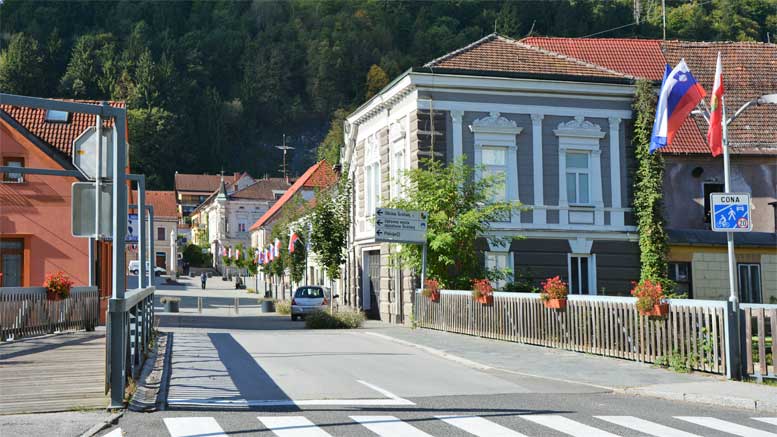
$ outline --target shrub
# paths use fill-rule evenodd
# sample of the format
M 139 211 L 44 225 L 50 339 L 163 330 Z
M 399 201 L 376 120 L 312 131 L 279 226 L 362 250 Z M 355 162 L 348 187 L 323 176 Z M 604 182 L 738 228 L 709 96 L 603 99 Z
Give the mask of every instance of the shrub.
M 662 285 L 656 281 L 652 281 L 648 279 L 644 279 L 637 283 L 632 281 L 633 287 L 631 294 L 637 298 L 636 306 L 639 311 L 644 312 L 648 312 L 652 310 L 654 306 L 663 302 L 666 298 Z
M 359 328 L 365 319 L 364 315 L 361 311 L 348 310 L 344 310 L 331 314 L 327 311 L 316 311 L 305 316 L 305 326 L 309 329 L 352 329 Z
M 275 305 L 276 311 L 278 314 L 285 315 L 289 315 L 291 312 L 291 305 L 290 301 L 277 301 Z
M 425 282 L 425 286 L 422 291 L 422 294 L 424 297 L 431 298 L 434 294 L 439 293 L 440 286 L 438 281 L 434 279 L 426 279 Z
M 476 300 L 482 297 L 489 296 L 493 294 L 493 287 L 488 279 L 476 279 L 472 280 L 472 284 L 473 288 L 472 293 L 472 298 Z
M 160 298 L 160 303 L 164 304 L 171 303 L 178 303 L 182 300 L 181 299 L 177 297 L 164 296 Z
M 542 291 L 540 296 L 543 301 L 547 301 L 551 299 L 566 299 L 568 295 L 568 288 L 567 283 L 562 280 L 559 275 L 554 277 L 549 278 L 542 282 Z
M 74 283 L 62 270 L 54 274 L 48 274 L 43 285 L 49 293 L 60 298 L 67 298 Z

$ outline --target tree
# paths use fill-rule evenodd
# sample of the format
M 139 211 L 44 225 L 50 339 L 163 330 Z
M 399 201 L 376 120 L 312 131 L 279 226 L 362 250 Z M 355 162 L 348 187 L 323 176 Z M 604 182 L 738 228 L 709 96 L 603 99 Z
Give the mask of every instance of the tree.
M 440 280 L 446 288 L 469 289 L 471 280 L 479 278 L 501 279 L 505 272 L 487 271 L 481 258 L 482 250 L 478 249 L 477 240 L 483 238 L 493 244 L 508 243 L 508 239 L 489 235 L 492 222 L 504 220 L 505 216 L 517 212 L 521 206 L 519 202 L 494 200 L 495 193 L 505 181 L 495 176 L 476 177 L 476 170 L 461 160 L 447 165 L 437 160 L 423 160 L 420 168 L 407 171 L 403 185 L 406 197 L 389 202 L 390 206 L 410 210 L 424 211 L 428 213 L 427 239 L 428 243 L 427 272 L 428 277 Z M 420 272 L 421 260 L 421 247 L 416 244 L 403 247 L 399 255 L 403 262 Z
M 663 214 L 663 181 L 664 161 L 660 152 L 651 154 L 649 149 L 656 105 L 656 97 L 652 84 L 645 80 L 640 80 L 637 84 L 633 106 L 636 115 L 633 136 L 637 166 L 634 183 L 634 203 L 639 239 L 642 280 L 660 281 L 667 285 L 667 272 L 668 236 L 664 227 L 665 221 Z
M 385 87 L 389 82 L 389 77 L 381 67 L 373 64 L 368 71 L 366 79 L 366 90 L 365 99 L 369 99 Z
M 65 74 L 61 81 L 61 87 L 64 92 L 75 97 L 84 98 L 104 98 L 109 97 L 118 73 L 116 59 L 116 44 L 113 35 L 106 33 L 100 34 L 86 34 L 80 37 L 73 48 Z
M 344 137 L 343 129 L 344 123 L 349 111 L 344 108 L 340 108 L 335 111 L 330 124 L 329 130 L 325 138 L 319 145 L 317 151 L 317 156 L 318 160 L 326 160 L 329 165 L 336 165 L 340 163 L 340 155 Z
M 35 39 L 23 33 L 17 33 L 12 36 L 8 47 L 0 53 L 0 90 L 7 93 L 38 96 L 43 88 L 44 70 L 44 59 L 39 48 L 38 43 Z
M 316 196 L 316 204 L 310 217 L 312 226 L 311 239 L 311 250 L 317 255 L 327 274 L 330 279 L 338 279 L 340 275 L 340 267 L 345 261 L 346 254 L 345 249 L 350 222 L 350 204 L 352 185 L 349 179 L 343 177 L 332 190 L 320 190 Z

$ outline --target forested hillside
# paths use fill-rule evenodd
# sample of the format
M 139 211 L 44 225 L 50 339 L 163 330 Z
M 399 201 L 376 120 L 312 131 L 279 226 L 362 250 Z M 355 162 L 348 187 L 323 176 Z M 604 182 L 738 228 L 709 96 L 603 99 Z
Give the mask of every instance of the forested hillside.
M 295 149 L 291 167 L 297 174 L 316 158 L 316 148 L 323 139 L 322 155 L 334 155 L 341 139 L 339 124 L 343 116 L 410 66 L 418 65 L 495 31 L 518 38 L 528 35 L 585 36 L 614 28 L 600 36 L 661 37 L 660 0 L 456 1 L 321 1 L 299 0 L 286 2 L 176 1 L 62 2 L 7 0 L 0 7 L 0 91 L 47 97 L 127 100 L 133 168 L 147 175 L 151 188 L 171 188 L 174 170 L 189 172 L 247 171 L 257 175 L 279 175 L 279 146 L 283 132 Z M 777 32 L 777 0 L 667 1 L 667 38 L 765 41 Z

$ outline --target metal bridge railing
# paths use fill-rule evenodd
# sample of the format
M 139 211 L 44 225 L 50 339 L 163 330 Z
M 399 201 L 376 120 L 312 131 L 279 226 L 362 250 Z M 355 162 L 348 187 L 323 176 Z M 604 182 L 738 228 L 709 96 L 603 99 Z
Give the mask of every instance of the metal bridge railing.
M 112 360 L 117 356 L 123 356 L 126 365 L 120 367 L 125 370 L 121 376 L 125 386 L 128 378 L 136 379 L 143 365 L 149 350 L 154 327 L 154 298 L 155 286 L 127 291 L 123 299 L 112 298 L 109 302 L 109 311 L 114 316 L 108 319 L 108 325 L 106 330 L 108 337 L 106 343 L 109 349 L 106 354 L 106 381 L 112 381 L 111 369 L 118 368 L 112 365 Z M 125 352 L 118 355 L 109 350 L 119 344 Z M 114 335 L 123 336 L 120 342 L 112 339 Z M 118 321 L 124 326 L 112 326 L 113 321 Z M 106 394 L 110 387 L 106 386 Z

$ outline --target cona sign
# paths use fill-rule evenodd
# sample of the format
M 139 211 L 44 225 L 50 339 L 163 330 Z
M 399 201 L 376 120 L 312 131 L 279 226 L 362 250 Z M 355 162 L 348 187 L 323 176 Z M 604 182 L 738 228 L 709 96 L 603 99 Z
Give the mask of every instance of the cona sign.
M 752 226 L 750 202 L 750 195 L 747 193 L 713 193 L 710 195 L 711 207 L 711 216 L 712 230 L 718 232 L 748 232 L 752 231 Z

